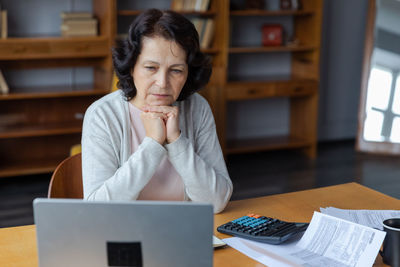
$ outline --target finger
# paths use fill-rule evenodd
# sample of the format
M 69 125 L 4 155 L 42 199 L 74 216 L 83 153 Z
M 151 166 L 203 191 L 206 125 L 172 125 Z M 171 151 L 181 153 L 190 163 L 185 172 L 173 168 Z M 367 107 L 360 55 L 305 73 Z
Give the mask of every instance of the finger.
M 177 113 L 178 109 L 177 107 L 173 106 L 147 106 L 146 109 L 150 112 L 158 112 L 167 114 L 170 113 Z
M 163 113 L 149 112 L 148 115 L 149 113 L 150 117 L 154 119 L 159 118 L 165 120 L 167 119 L 167 115 Z
M 166 120 L 168 118 L 166 114 L 162 113 L 152 112 L 142 112 L 141 115 L 142 118 L 148 119 L 152 119 L 161 118 L 161 119 Z

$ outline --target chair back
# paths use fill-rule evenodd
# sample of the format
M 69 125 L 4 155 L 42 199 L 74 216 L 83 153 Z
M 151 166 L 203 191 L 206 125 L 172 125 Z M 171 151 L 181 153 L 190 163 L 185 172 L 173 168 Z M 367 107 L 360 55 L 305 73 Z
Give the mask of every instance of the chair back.
M 82 169 L 81 158 L 81 153 L 71 156 L 64 160 L 58 165 L 53 174 L 49 185 L 48 198 L 70 198 L 83 199 Z

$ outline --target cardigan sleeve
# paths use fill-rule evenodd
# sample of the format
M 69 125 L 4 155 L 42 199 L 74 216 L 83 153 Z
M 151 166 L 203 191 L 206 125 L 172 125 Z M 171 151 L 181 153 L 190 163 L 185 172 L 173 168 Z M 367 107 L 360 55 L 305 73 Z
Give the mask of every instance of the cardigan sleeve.
M 209 203 L 213 204 L 215 213 L 221 212 L 224 208 L 229 200 L 232 193 L 233 186 L 229 177 L 221 149 L 216 132 L 215 124 L 211 110 L 204 99 L 204 103 L 195 103 L 201 105 L 200 112 L 194 112 L 201 115 L 196 117 L 194 123 L 198 125 L 198 129 L 195 134 L 195 143 L 193 144 L 185 137 L 181 134 L 179 138 L 174 142 L 166 145 L 170 161 L 182 178 L 185 186 L 185 192 L 188 198 L 194 201 Z
M 133 200 L 137 199 L 140 192 L 149 181 L 167 152 L 164 147 L 151 138 L 146 137 L 135 152 L 121 165 L 120 152 L 118 148 L 121 144 L 118 135 L 113 132 L 112 127 L 115 127 L 115 123 L 111 122 L 106 115 L 100 115 L 95 112 L 88 112 L 85 115 L 82 134 L 82 167 L 84 198 L 90 200 Z

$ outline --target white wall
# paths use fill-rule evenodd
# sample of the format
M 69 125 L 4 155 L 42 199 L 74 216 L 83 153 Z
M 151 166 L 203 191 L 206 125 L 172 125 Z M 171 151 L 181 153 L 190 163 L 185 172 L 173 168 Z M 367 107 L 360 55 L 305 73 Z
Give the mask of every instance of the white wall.
M 361 86 L 361 72 L 363 59 L 365 35 L 365 29 L 368 7 L 368 1 L 326 0 L 324 9 L 323 39 L 321 57 L 321 77 L 318 128 L 318 134 L 319 140 L 333 140 L 340 139 L 355 138 L 356 134 L 358 121 L 357 120 L 360 90 Z

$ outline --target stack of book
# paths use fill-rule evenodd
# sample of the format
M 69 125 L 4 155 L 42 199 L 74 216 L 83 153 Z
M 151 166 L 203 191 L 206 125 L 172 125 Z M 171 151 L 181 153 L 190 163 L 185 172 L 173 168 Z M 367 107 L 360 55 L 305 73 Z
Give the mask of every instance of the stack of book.
M 171 10 L 178 11 L 207 11 L 209 6 L 210 0 L 172 0 L 171 5 Z
M 215 24 L 214 20 L 212 19 L 195 18 L 191 20 L 195 27 L 199 35 L 200 49 L 205 49 L 209 48 L 213 39 L 214 34 Z
M 94 18 L 92 14 L 88 12 L 62 12 L 61 15 L 62 22 L 61 27 L 61 35 L 66 37 L 75 36 L 97 36 L 98 32 L 98 22 L 96 18 Z
M 1 10 L 1 6 L 0 9 L 0 38 L 3 39 L 7 38 L 8 34 L 7 16 L 7 10 Z

